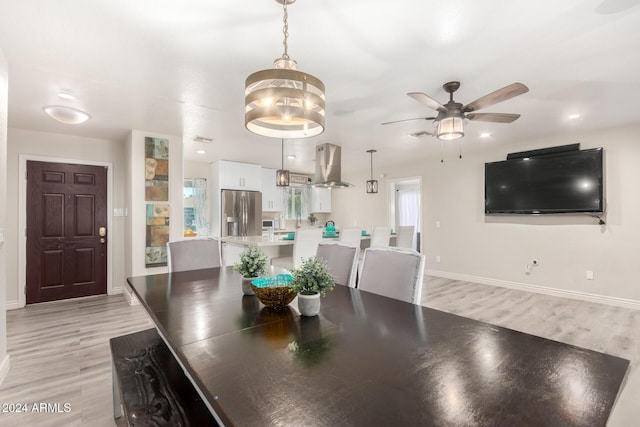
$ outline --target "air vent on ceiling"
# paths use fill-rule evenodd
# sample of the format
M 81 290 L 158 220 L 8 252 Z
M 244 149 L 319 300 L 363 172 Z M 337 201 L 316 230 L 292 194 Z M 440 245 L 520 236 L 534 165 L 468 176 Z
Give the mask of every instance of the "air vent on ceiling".
M 213 142 L 213 138 L 209 138 L 200 136 L 195 136 L 193 139 L 194 142 L 206 143 L 210 143 Z

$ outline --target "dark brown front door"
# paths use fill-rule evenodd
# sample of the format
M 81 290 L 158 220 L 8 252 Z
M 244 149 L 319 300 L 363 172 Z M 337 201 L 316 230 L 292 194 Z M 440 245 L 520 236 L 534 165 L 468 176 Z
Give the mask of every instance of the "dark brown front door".
M 97 166 L 27 161 L 27 231 L 26 304 L 106 293 L 106 238 L 107 213 L 106 198 L 106 185 L 107 167 Z

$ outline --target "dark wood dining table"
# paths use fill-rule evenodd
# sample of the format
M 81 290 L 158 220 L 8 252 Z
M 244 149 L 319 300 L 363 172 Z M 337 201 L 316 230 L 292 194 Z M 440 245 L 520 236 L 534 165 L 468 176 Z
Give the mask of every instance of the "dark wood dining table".
M 627 360 L 347 287 L 338 286 L 323 298 L 320 315 L 313 317 L 300 317 L 294 303 L 280 311 L 265 307 L 253 296 L 242 296 L 240 276 L 230 267 L 128 278 L 128 282 L 163 338 L 204 400 L 221 424 L 244 426 L 356 426 L 477 425 L 588 426 L 605 425 L 629 366 Z

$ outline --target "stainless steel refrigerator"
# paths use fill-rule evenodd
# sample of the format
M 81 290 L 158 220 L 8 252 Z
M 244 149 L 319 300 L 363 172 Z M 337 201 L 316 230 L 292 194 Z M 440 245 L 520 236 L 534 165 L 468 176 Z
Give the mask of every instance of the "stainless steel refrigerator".
M 253 191 L 227 190 L 222 190 L 221 232 L 222 236 L 262 236 L 262 196 L 261 192 Z

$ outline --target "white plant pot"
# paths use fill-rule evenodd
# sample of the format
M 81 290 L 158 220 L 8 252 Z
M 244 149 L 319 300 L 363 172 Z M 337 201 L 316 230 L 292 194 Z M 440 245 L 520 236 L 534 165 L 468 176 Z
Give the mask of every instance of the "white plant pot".
M 242 277 L 242 290 L 244 295 L 255 295 L 251 287 L 251 281 L 257 278 L 248 278 Z
M 299 311 L 302 316 L 315 316 L 319 314 L 320 308 L 320 293 L 317 293 L 309 295 L 301 294 L 301 292 L 298 296 L 298 307 Z

